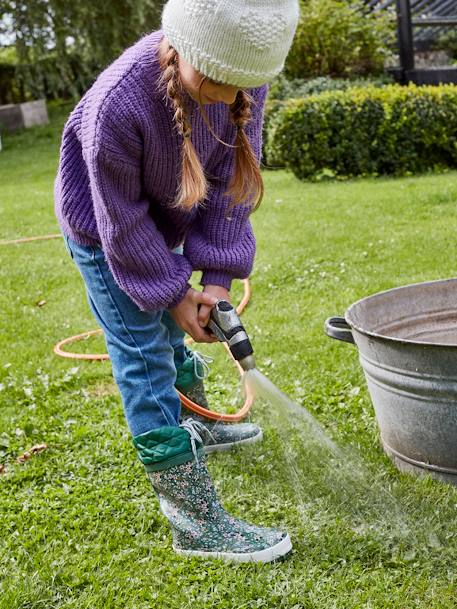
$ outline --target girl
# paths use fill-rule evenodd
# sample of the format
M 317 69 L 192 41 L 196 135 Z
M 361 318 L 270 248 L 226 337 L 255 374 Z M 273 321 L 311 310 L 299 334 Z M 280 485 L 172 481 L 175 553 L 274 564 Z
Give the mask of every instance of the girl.
M 281 531 L 250 525 L 227 514 L 217 499 L 203 456 L 205 452 L 261 439 L 261 430 L 254 424 L 206 425 L 181 413 L 176 387 L 198 402 L 205 404 L 202 379 L 206 361 L 184 347 L 185 331 L 198 342 L 212 342 L 217 339 L 206 330 L 211 308 L 220 299 L 228 300 L 232 279 L 249 277 L 256 247 L 248 216 L 262 199 L 263 189 L 259 166 L 263 109 L 267 88 L 266 83 L 281 71 L 298 21 L 298 0 L 169 0 L 163 11 L 162 30 L 144 36 L 103 71 L 72 112 L 64 128 L 55 192 L 55 208 L 68 251 L 84 278 L 90 308 L 102 328 L 133 441 L 172 528 L 174 549 L 179 553 L 244 561 L 270 561 L 291 551 L 290 537 Z M 192 289 L 188 282 L 193 270 L 201 271 L 202 291 Z

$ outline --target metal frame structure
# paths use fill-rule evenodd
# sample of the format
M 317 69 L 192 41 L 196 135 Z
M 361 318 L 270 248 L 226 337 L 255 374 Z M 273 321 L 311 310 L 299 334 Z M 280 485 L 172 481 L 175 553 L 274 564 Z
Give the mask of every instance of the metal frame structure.
M 402 83 L 414 82 L 421 84 L 457 83 L 457 68 L 452 66 L 416 69 L 415 66 L 414 51 L 418 41 L 423 42 L 435 38 L 449 27 L 457 26 L 457 0 L 368 0 L 367 5 L 373 11 L 383 10 L 395 4 L 397 16 L 397 31 L 400 60 L 400 67 L 391 70 L 397 80 Z M 418 33 L 414 32 L 417 27 Z

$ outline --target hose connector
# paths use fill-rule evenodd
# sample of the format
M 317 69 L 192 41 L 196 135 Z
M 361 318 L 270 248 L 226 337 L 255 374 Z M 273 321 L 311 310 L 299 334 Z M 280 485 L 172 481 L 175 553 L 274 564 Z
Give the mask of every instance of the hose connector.
M 251 343 L 242 323 L 234 307 L 228 302 L 220 299 L 212 309 L 208 326 L 215 336 L 222 342 L 227 342 L 234 359 L 238 361 L 242 368 L 246 371 L 256 367 Z

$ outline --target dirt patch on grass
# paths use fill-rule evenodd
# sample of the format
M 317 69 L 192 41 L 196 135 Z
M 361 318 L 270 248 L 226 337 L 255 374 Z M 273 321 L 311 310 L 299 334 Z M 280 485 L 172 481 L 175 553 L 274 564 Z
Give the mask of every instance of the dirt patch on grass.
M 100 398 L 118 394 L 119 392 L 114 380 L 115 379 L 105 379 L 89 387 L 88 391 L 91 397 Z

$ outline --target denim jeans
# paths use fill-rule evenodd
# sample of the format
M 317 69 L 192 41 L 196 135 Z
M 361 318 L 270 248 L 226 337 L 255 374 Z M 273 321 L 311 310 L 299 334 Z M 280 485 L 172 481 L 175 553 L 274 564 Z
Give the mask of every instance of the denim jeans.
M 112 366 L 113 375 L 120 392 L 127 422 L 133 437 L 158 427 L 178 425 L 180 414 L 180 401 L 174 385 L 176 380 L 176 370 L 185 360 L 184 332 L 178 327 L 167 311 L 143 312 L 117 285 L 105 259 L 103 250 L 99 247 L 83 246 L 64 235 L 66 248 L 79 270 L 85 283 L 88 301 L 95 318 L 103 331 Z M 183 253 L 179 248 L 174 252 Z

